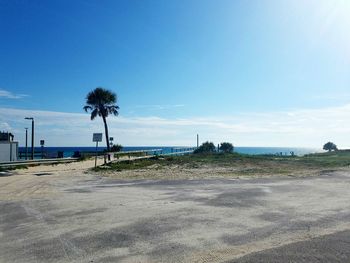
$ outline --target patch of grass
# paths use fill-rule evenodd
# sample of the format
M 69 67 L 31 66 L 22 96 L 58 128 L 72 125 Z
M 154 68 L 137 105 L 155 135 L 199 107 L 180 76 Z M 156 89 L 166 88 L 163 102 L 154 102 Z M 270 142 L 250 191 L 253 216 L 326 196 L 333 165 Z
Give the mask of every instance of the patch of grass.
M 89 160 L 87 159 L 92 158 L 86 155 L 82 154 L 77 160 L 79 162 Z
M 95 168 L 92 170 L 99 171 L 104 171 L 110 169 L 116 171 L 128 170 L 143 169 L 147 168 L 153 165 L 157 165 L 159 163 L 159 159 L 157 157 L 153 157 L 151 158 L 145 159 L 129 160 L 125 160 L 118 162 L 111 163 L 105 166 Z
M 6 171 L 14 170 L 23 169 L 27 169 L 29 168 L 25 165 L 18 165 L 16 166 L 12 166 L 0 167 L 0 170 L 1 172 Z
M 95 169 L 98 171 L 104 171 L 108 170 L 113 171 L 133 170 L 142 169 L 162 169 L 168 167 L 179 167 L 188 169 L 211 168 L 223 168 L 230 171 L 230 174 L 235 175 L 304 175 L 317 173 L 321 173 L 322 171 L 336 169 L 350 166 L 350 151 L 339 151 L 330 153 L 311 154 L 303 156 L 286 156 L 264 155 L 250 155 L 234 153 L 194 154 L 179 156 L 158 156 L 146 159 L 128 160 L 112 163 L 107 166 Z
M 299 159 L 298 161 L 306 165 L 311 165 L 324 168 L 345 167 L 350 165 L 350 152 L 348 151 L 335 151 L 337 152 L 323 153 L 306 155 L 300 158 Z

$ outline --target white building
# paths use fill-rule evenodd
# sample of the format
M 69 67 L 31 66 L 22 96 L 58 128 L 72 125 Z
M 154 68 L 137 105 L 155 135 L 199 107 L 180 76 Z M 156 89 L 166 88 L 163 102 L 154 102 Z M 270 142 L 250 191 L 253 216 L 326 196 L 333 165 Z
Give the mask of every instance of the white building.
M 0 163 L 3 162 L 8 162 L 17 161 L 18 151 L 18 142 L 14 141 L 13 140 L 14 136 L 10 133 L 6 132 L 0 132 Z

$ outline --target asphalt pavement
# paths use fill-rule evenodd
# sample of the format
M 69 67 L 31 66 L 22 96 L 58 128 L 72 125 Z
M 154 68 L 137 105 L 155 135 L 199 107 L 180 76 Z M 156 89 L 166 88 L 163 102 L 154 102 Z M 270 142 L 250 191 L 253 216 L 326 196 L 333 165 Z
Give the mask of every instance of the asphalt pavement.
M 116 180 L 83 173 L 79 174 L 56 175 L 44 173 L 23 176 L 19 175 L 0 177 L 0 262 L 216 262 L 350 262 L 350 175 L 345 172 L 330 172 L 318 177 L 298 178 L 284 178 L 189 180 Z

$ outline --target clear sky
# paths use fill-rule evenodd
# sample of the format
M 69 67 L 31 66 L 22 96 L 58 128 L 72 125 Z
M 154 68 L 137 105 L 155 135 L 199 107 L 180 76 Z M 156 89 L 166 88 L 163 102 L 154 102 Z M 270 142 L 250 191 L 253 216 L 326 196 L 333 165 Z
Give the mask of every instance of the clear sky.
M 213 0 L 111 0 L 51 1 L 0 0 L 0 130 L 11 130 L 23 145 L 23 129 L 30 124 L 22 118 L 29 114 L 37 119 L 38 140 L 44 137 L 50 146 L 91 145 L 91 131 L 104 131 L 101 120 L 90 121 L 82 109 L 87 92 L 99 86 L 114 90 L 118 95 L 120 118 L 109 118 L 112 134 L 116 141 L 124 145 L 195 145 L 195 134 L 199 132 L 202 140 L 229 141 L 241 146 L 294 146 L 319 147 L 330 139 L 342 147 L 350 146 L 350 88 L 350 0 L 257 0 L 253 1 Z

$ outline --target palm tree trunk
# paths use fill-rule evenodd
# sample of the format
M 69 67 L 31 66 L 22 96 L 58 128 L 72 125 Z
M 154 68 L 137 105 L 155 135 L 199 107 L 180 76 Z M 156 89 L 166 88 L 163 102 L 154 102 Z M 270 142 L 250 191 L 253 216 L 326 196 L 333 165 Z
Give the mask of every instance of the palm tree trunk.
M 111 151 L 110 150 L 109 139 L 108 128 L 106 120 L 106 117 L 104 116 L 102 116 L 104 124 L 105 132 L 106 142 L 107 148 L 107 152 Z

